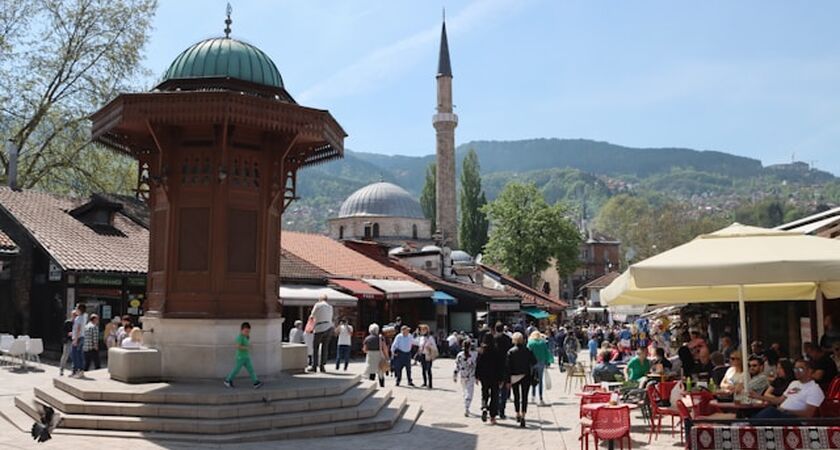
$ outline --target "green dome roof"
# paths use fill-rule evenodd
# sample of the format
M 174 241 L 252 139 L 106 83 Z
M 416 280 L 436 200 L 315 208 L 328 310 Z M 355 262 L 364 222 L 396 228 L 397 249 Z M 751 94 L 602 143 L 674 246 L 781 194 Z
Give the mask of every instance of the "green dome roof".
M 221 37 L 204 40 L 193 45 L 180 54 L 173 62 L 165 73 L 162 81 L 178 79 L 214 78 L 231 78 L 279 88 L 284 88 L 281 76 L 273 61 L 262 51 L 252 45 L 230 38 Z

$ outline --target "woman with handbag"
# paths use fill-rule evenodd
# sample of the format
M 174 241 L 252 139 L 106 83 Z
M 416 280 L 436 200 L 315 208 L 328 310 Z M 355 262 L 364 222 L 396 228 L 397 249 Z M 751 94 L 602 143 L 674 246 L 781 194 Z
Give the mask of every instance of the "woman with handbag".
M 378 378 L 380 387 L 384 387 L 385 379 L 385 374 L 389 369 L 389 360 L 388 347 L 384 340 L 384 337 L 380 335 L 380 329 L 378 324 L 374 323 L 369 326 L 369 334 L 365 339 L 363 343 L 363 350 L 366 355 L 366 368 L 365 372 L 372 382 L 378 374 Z
M 420 335 L 418 339 L 418 360 L 421 364 L 423 379 L 423 386 L 432 389 L 432 372 L 431 370 L 432 362 L 438 355 L 438 349 L 434 337 L 430 334 L 428 325 L 420 324 L 418 330 Z
M 527 348 L 533 353 L 537 361 L 535 368 L 535 377 L 532 387 L 531 397 L 536 403 L 537 391 L 539 394 L 539 399 L 540 405 L 546 405 L 543 399 L 544 379 L 545 369 L 553 363 L 554 359 L 547 343 L 542 334 L 538 331 L 534 331 L 529 337 L 527 344 Z
M 512 339 L 513 345 L 507 354 L 506 363 L 506 372 L 509 377 L 508 383 L 511 387 L 514 395 L 514 404 L 517 416 L 517 420 L 523 429 L 526 425 L 525 418 L 527 410 L 528 398 L 528 391 L 534 377 L 533 368 L 538 363 L 533 353 L 529 350 L 525 344 L 525 339 L 522 333 L 518 332 L 514 334 Z

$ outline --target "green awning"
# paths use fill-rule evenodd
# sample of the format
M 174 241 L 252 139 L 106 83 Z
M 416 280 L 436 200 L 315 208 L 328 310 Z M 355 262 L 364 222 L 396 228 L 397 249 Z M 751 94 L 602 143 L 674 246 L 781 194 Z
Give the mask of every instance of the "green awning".
M 549 318 L 549 314 L 542 310 L 535 308 L 522 308 L 522 312 L 536 319 L 545 319 Z

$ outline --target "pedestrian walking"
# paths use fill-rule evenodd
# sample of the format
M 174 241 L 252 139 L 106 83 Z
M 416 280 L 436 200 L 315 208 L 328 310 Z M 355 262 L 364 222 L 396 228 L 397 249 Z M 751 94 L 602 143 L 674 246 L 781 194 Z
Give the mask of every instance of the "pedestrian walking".
M 433 388 L 432 373 L 432 362 L 440 355 L 434 338 L 431 334 L 428 325 L 420 324 L 418 327 L 419 332 L 417 357 L 421 365 L 423 380 L 423 387 Z
M 506 328 L 501 322 L 497 322 L 495 327 L 496 335 L 493 337 L 494 341 L 494 346 L 501 358 L 503 363 L 508 351 L 512 346 L 512 333 L 508 335 Z M 498 416 L 502 419 L 506 419 L 505 411 L 507 402 L 510 397 L 510 386 L 500 380 L 500 385 L 498 389 L 498 393 L 499 397 L 498 402 Z
M 344 364 L 344 371 L 347 371 L 350 357 L 351 345 L 351 338 L 354 330 L 352 326 L 348 324 L 346 319 L 342 319 L 336 329 L 336 333 L 338 337 L 337 341 L 336 370 L 339 370 L 340 364 L 343 360 Z
M 588 342 L 588 346 L 590 362 L 590 365 L 593 365 L 596 360 L 599 347 L 598 341 L 593 333 Z
M 530 335 L 527 343 L 527 347 L 534 355 L 537 362 L 534 368 L 535 379 L 533 381 L 531 396 L 532 400 L 536 402 L 537 393 L 539 393 L 539 405 L 545 405 L 543 398 L 544 383 L 543 383 L 545 371 L 554 361 L 553 355 L 552 355 L 545 338 L 538 330 Z
M 462 389 L 464 401 L 464 417 L 470 417 L 470 407 L 473 397 L 474 391 L 474 387 L 477 383 L 476 376 L 476 368 L 477 354 L 471 350 L 471 341 L 465 340 L 463 343 L 463 349 L 456 357 L 454 374 L 453 375 L 453 381 L 458 382 L 459 378 Z
M 476 361 L 476 377 L 479 381 L 481 385 L 482 411 L 482 421 L 486 421 L 489 415 L 492 424 L 496 424 L 496 417 L 500 414 L 499 406 L 501 397 L 500 392 L 500 387 L 506 382 L 505 369 L 505 355 L 497 348 L 495 339 L 490 335 L 486 335 L 480 346 Z
M 64 376 L 64 369 L 69 359 L 72 363 L 71 352 L 72 354 L 72 333 L 74 321 L 78 313 L 78 310 L 74 309 L 69 316 L 69 318 L 62 324 L 62 338 L 63 348 L 59 366 L 60 368 L 60 376 Z
M 391 351 L 393 358 L 392 371 L 393 369 L 396 379 L 396 385 L 399 386 L 401 381 L 402 369 L 405 368 L 408 385 L 414 387 L 414 385 L 411 374 L 411 350 L 413 339 L 410 333 L 410 328 L 402 325 L 400 334 L 395 337 L 391 346 Z
M 97 314 L 91 314 L 89 322 L 85 326 L 84 334 L 85 340 L 84 339 L 85 366 L 85 370 L 88 370 L 92 363 L 96 370 L 101 368 L 99 348 L 100 341 L 99 318 Z
M 240 329 L 240 333 L 236 340 L 236 355 L 235 364 L 233 369 L 224 381 L 224 385 L 229 388 L 235 387 L 233 381 L 243 367 L 246 369 L 253 384 L 253 389 L 259 389 L 263 384 L 257 377 L 253 367 L 250 355 L 250 337 L 251 327 L 248 322 L 242 322 Z
M 512 340 L 514 346 L 508 351 L 506 361 L 506 372 L 510 377 L 508 382 L 513 392 L 517 420 L 523 429 L 526 425 L 526 418 L 528 398 L 528 390 L 531 384 L 533 376 L 532 369 L 536 365 L 537 361 L 533 353 L 526 347 L 524 337 L 522 333 L 514 333 Z
M 116 341 L 119 347 L 124 340 L 128 335 L 133 327 L 132 321 L 130 315 L 124 315 L 121 319 L 122 326 L 118 329 Z
M 333 308 L 327 301 L 327 296 L 323 293 L 314 305 L 310 316 L 314 318 L 313 358 L 312 365 L 306 370 L 309 372 L 314 372 L 319 369 L 322 373 L 326 372 L 325 367 L 330 339 L 333 334 Z
M 85 304 L 79 304 L 77 307 L 77 313 L 74 319 L 71 336 L 72 340 L 71 356 L 73 363 L 73 373 L 71 377 L 83 378 L 85 366 L 84 347 L 84 329 L 87 317 Z
M 566 335 L 564 342 L 564 351 L 567 361 L 572 365 L 576 364 L 578 353 L 580 349 L 580 344 L 577 337 L 576 333 L 573 331 L 569 331 Z
M 374 323 L 368 327 L 369 334 L 363 342 L 363 351 L 366 355 L 366 367 L 365 372 L 372 382 L 378 375 L 379 386 L 384 388 L 385 382 L 385 374 L 389 365 L 389 356 L 388 347 L 383 336 L 380 333 L 380 328 L 378 324 Z

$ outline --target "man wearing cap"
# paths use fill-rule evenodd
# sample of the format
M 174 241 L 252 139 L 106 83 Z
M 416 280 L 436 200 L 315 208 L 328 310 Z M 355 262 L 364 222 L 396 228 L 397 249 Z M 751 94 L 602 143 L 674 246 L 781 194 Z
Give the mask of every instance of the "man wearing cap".
M 322 373 L 326 372 L 325 367 L 330 340 L 333 335 L 333 308 L 327 301 L 327 296 L 323 294 L 319 297 L 318 302 L 314 305 L 310 316 L 314 319 L 313 359 L 309 372 L 315 372 L 318 368 Z
M 305 344 L 304 337 L 303 324 L 301 320 L 296 320 L 293 327 L 289 333 L 289 342 L 292 343 Z

